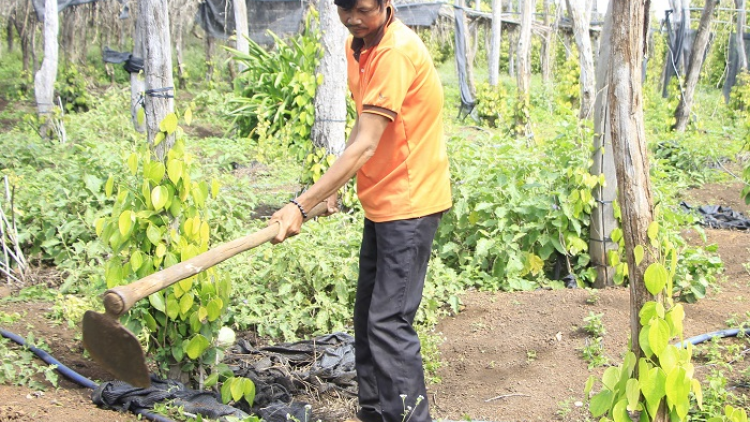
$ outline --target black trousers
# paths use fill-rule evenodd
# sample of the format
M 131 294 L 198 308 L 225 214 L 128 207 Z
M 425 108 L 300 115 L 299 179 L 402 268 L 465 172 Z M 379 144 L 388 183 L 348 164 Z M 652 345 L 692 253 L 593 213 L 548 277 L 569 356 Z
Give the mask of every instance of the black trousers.
M 380 223 L 365 220 L 360 255 L 360 268 L 354 313 L 356 364 L 359 389 L 359 410 L 357 416 L 364 422 L 431 422 L 423 372 L 420 341 L 412 325 L 422 297 L 424 281 L 433 241 L 442 213 L 424 217 Z

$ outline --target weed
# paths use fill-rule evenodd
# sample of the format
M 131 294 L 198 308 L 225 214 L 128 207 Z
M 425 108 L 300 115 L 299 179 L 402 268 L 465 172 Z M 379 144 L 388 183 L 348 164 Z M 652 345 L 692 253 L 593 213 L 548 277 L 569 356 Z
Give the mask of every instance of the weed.
M 604 354 L 603 337 L 606 333 L 606 330 L 601 319 L 604 313 L 596 314 L 590 311 L 588 316 L 584 318 L 584 322 L 583 331 L 591 336 L 585 338 L 585 346 L 581 349 L 584 360 L 588 362 L 589 368 L 601 367 L 608 364 L 608 359 Z
M 58 384 L 58 375 L 56 371 L 56 365 L 40 365 L 36 356 L 28 347 L 14 346 L 15 344 L 11 340 L 0 337 L 0 384 L 8 384 L 16 386 L 26 386 L 34 390 L 45 390 L 51 385 L 56 388 Z M 34 340 L 30 335 L 26 342 L 29 345 L 33 344 Z
M 590 311 L 588 316 L 583 318 L 585 323 L 583 327 L 584 331 L 587 333 L 597 337 L 601 337 L 606 334 L 606 330 L 602 321 L 603 313 L 595 314 Z
M 587 295 L 585 302 L 588 304 L 593 305 L 597 304 L 600 298 L 599 295 L 599 290 L 587 287 L 586 289 Z
M 565 400 L 557 402 L 558 408 L 555 413 L 556 413 L 556 415 L 562 419 L 569 415 L 572 411 L 571 403 L 572 399 L 565 399 Z
M 7 325 L 12 324 L 18 321 L 22 318 L 22 316 L 16 312 L 9 314 L 5 312 L 0 311 L 0 324 Z

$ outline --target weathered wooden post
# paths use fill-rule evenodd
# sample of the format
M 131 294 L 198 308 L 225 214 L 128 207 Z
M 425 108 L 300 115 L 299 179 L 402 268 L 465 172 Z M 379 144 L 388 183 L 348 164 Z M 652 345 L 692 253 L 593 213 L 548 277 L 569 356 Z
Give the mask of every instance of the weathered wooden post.
M 500 53 L 502 38 L 502 0 L 492 0 L 492 15 L 491 38 L 491 44 L 489 52 L 488 63 L 489 69 L 488 80 L 490 86 L 497 86 L 499 81 L 499 75 Z
M 348 32 L 339 20 L 334 3 L 330 0 L 320 0 L 318 4 L 323 55 L 318 66 L 317 73 L 323 75 L 323 81 L 317 88 L 314 101 L 315 111 L 315 121 L 313 125 L 311 135 L 313 144 L 317 147 L 324 147 L 329 154 L 338 156 L 343 152 L 346 142 L 345 135 L 347 111 L 346 106 L 347 84 L 346 79 L 340 76 L 346 74 L 346 58 L 345 45 Z
M 148 140 L 152 147 L 156 136 L 160 131 L 160 123 L 168 114 L 174 111 L 174 91 L 172 71 L 171 46 L 170 38 L 167 0 L 139 0 L 139 9 L 144 27 L 144 44 L 145 98 L 144 102 Z M 174 134 L 168 136 L 154 148 L 154 153 L 158 159 L 163 160 L 167 151 L 174 145 Z
M 44 58 L 40 69 L 36 72 L 34 80 L 36 105 L 40 124 L 40 133 L 43 138 L 48 139 L 52 138 L 55 133 L 54 108 L 54 88 L 58 67 L 59 46 L 58 43 L 59 23 L 58 8 L 57 0 L 45 0 L 44 27 Z
M 710 33 L 710 28 L 713 18 L 713 14 L 717 0 L 706 0 L 697 32 L 692 47 L 685 86 L 677 108 L 675 114 L 676 121 L 673 129 L 679 132 L 683 132 L 689 123 L 695 89 L 699 78 L 701 69 L 704 61 L 704 55 L 708 46 Z
M 531 34 L 533 13 L 535 6 L 535 0 L 522 1 L 521 8 L 521 24 L 518 38 L 517 49 L 517 59 L 518 67 L 516 76 L 517 84 L 517 101 L 514 125 L 516 136 L 531 137 L 530 112 L 531 66 Z
M 233 0 L 233 5 L 235 25 L 235 34 L 236 42 L 235 46 L 237 50 L 245 54 L 249 53 L 249 44 L 247 38 L 249 35 L 247 7 L 245 0 Z M 244 62 L 238 60 L 238 69 L 240 73 L 248 67 Z
M 589 31 L 590 23 L 590 0 L 566 0 L 568 12 L 572 20 L 574 34 L 579 53 L 580 75 L 580 104 L 579 119 L 588 119 L 592 118 L 592 113 L 595 97 L 595 77 L 591 37 Z
M 595 102 L 594 111 L 594 145 L 592 157 L 594 161 L 589 173 L 599 176 L 603 175 L 605 183 L 597 186 L 593 193 L 596 203 L 592 211 L 590 225 L 589 253 L 591 257 L 591 263 L 597 270 L 597 277 L 594 283 L 594 287 L 601 288 L 614 285 L 614 277 L 615 269 L 609 265 L 608 252 L 617 249 L 618 245 L 611 240 L 611 232 L 620 225 L 614 215 L 614 202 L 617 196 L 618 189 L 611 135 L 611 122 L 609 118 L 609 98 L 607 90 L 608 78 L 612 64 L 612 48 L 611 44 L 612 28 L 611 5 L 608 13 L 606 13 L 603 26 L 600 53 L 597 69 Z

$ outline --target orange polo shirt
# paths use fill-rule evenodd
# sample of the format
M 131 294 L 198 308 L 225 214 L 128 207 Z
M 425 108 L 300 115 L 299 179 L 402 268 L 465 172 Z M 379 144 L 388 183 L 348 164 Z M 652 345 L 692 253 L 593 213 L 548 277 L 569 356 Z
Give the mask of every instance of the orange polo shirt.
M 347 43 L 348 84 L 356 105 L 357 113 L 377 113 L 391 120 L 381 138 L 374 154 L 357 173 L 358 195 L 367 218 L 375 222 L 382 222 L 420 217 L 447 210 L 452 205 L 448 160 L 444 137 L 442 116 L 443 92 L 441 83 L 429 52 L 415 33 L 401 22 L 391 18 L 379 43 L 367 49 L 362 49 L 358 60 L 354 58 L 351 35 Z

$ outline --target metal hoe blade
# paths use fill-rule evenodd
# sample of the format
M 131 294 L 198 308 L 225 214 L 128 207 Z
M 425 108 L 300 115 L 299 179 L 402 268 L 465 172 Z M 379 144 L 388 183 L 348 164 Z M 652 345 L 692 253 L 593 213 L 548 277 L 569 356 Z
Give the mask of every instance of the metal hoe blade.
M 89 310 L 85 312 L 83 319 L 83 343 L 93 359 L 118 379 L 126 382 L 136 387 L 147 388 L 151 385 L 149 372 L 145 362 L 145 358 L 140 344 L 134 334 L 126 328 L 116 319 L 110 316 Z

